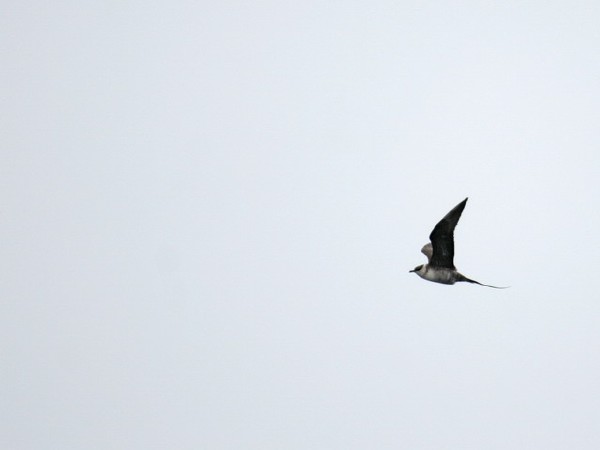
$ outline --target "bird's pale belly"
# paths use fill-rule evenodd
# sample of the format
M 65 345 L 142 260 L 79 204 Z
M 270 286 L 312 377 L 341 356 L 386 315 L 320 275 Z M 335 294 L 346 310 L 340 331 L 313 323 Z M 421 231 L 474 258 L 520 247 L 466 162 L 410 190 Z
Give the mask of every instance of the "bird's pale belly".
M 456 283 L 456 272 L 452 270 L 448 269 L 435 269 L 428 267 L 424 273 L 417 273 L 422 278 L 434 282 L 443 284 L 447 284 L 451 285 Z

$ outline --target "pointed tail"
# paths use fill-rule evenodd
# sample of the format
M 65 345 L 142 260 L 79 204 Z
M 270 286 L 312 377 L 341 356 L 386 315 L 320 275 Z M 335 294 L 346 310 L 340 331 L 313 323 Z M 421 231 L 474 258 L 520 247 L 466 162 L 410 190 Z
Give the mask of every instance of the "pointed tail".
M 489 287 L 497 289 L 505 289 L 510 287 L 511 286 L 502 287 L 494 286 L 480 283 L 480 282 L 470 279 L 459 273 L 458 276 L 457 281 L 462 282 L 467 282 L 477 284 L 482 286 Z

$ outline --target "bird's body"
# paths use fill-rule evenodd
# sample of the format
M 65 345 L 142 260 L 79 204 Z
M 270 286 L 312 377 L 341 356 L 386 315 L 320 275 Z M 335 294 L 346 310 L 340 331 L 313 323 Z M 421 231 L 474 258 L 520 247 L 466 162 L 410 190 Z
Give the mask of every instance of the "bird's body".
M 410 271 L 415 273 L 422 278 L 426 280 L 438 283 L 452 285 L 458 282 L 468 282 L 494 288 L 502 288 L 500 287 L 486 285 L 470 279 L 459 273 L 456 269 L 453 262 L 454 252 L 454 240 L 453 233 L 457 223 L 466 205 L 468 197 L 456 206 L 441 220 L 436 225 L 430 235 L 430 243 L 425 244 L 421 250 L 428 258 L 428 264 L 419 265 L 414 269 Z
M 426 280 L 443 284 L 454 284 L 457 280 L 458 271 L 447 268 L 438 268 L 432 267 L 428 264 L 424 264 L 418 271 L 415 271 L 420 277 Z

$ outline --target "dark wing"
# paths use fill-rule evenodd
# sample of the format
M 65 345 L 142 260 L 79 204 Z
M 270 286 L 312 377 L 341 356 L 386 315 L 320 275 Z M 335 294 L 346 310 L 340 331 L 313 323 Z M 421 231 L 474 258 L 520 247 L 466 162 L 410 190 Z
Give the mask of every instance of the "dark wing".
M 466 205 L 468 197 L 456 206 L 440 221 L 436 225 L 429 237 L 433 247 L 433 254 L 430 260 L 430 266 L 441 267 L 455 269 L 453 262 L 454 252 L 454 240 L 453 233 L 457 223 Z

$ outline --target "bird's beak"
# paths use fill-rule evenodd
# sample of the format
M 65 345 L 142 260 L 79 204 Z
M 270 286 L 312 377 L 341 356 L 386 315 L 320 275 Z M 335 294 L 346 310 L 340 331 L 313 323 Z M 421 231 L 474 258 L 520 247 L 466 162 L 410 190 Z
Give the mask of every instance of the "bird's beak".
M 415 272 L 414 268 L 413 270 L 409 270 L 409 273 L 414 272 Z

